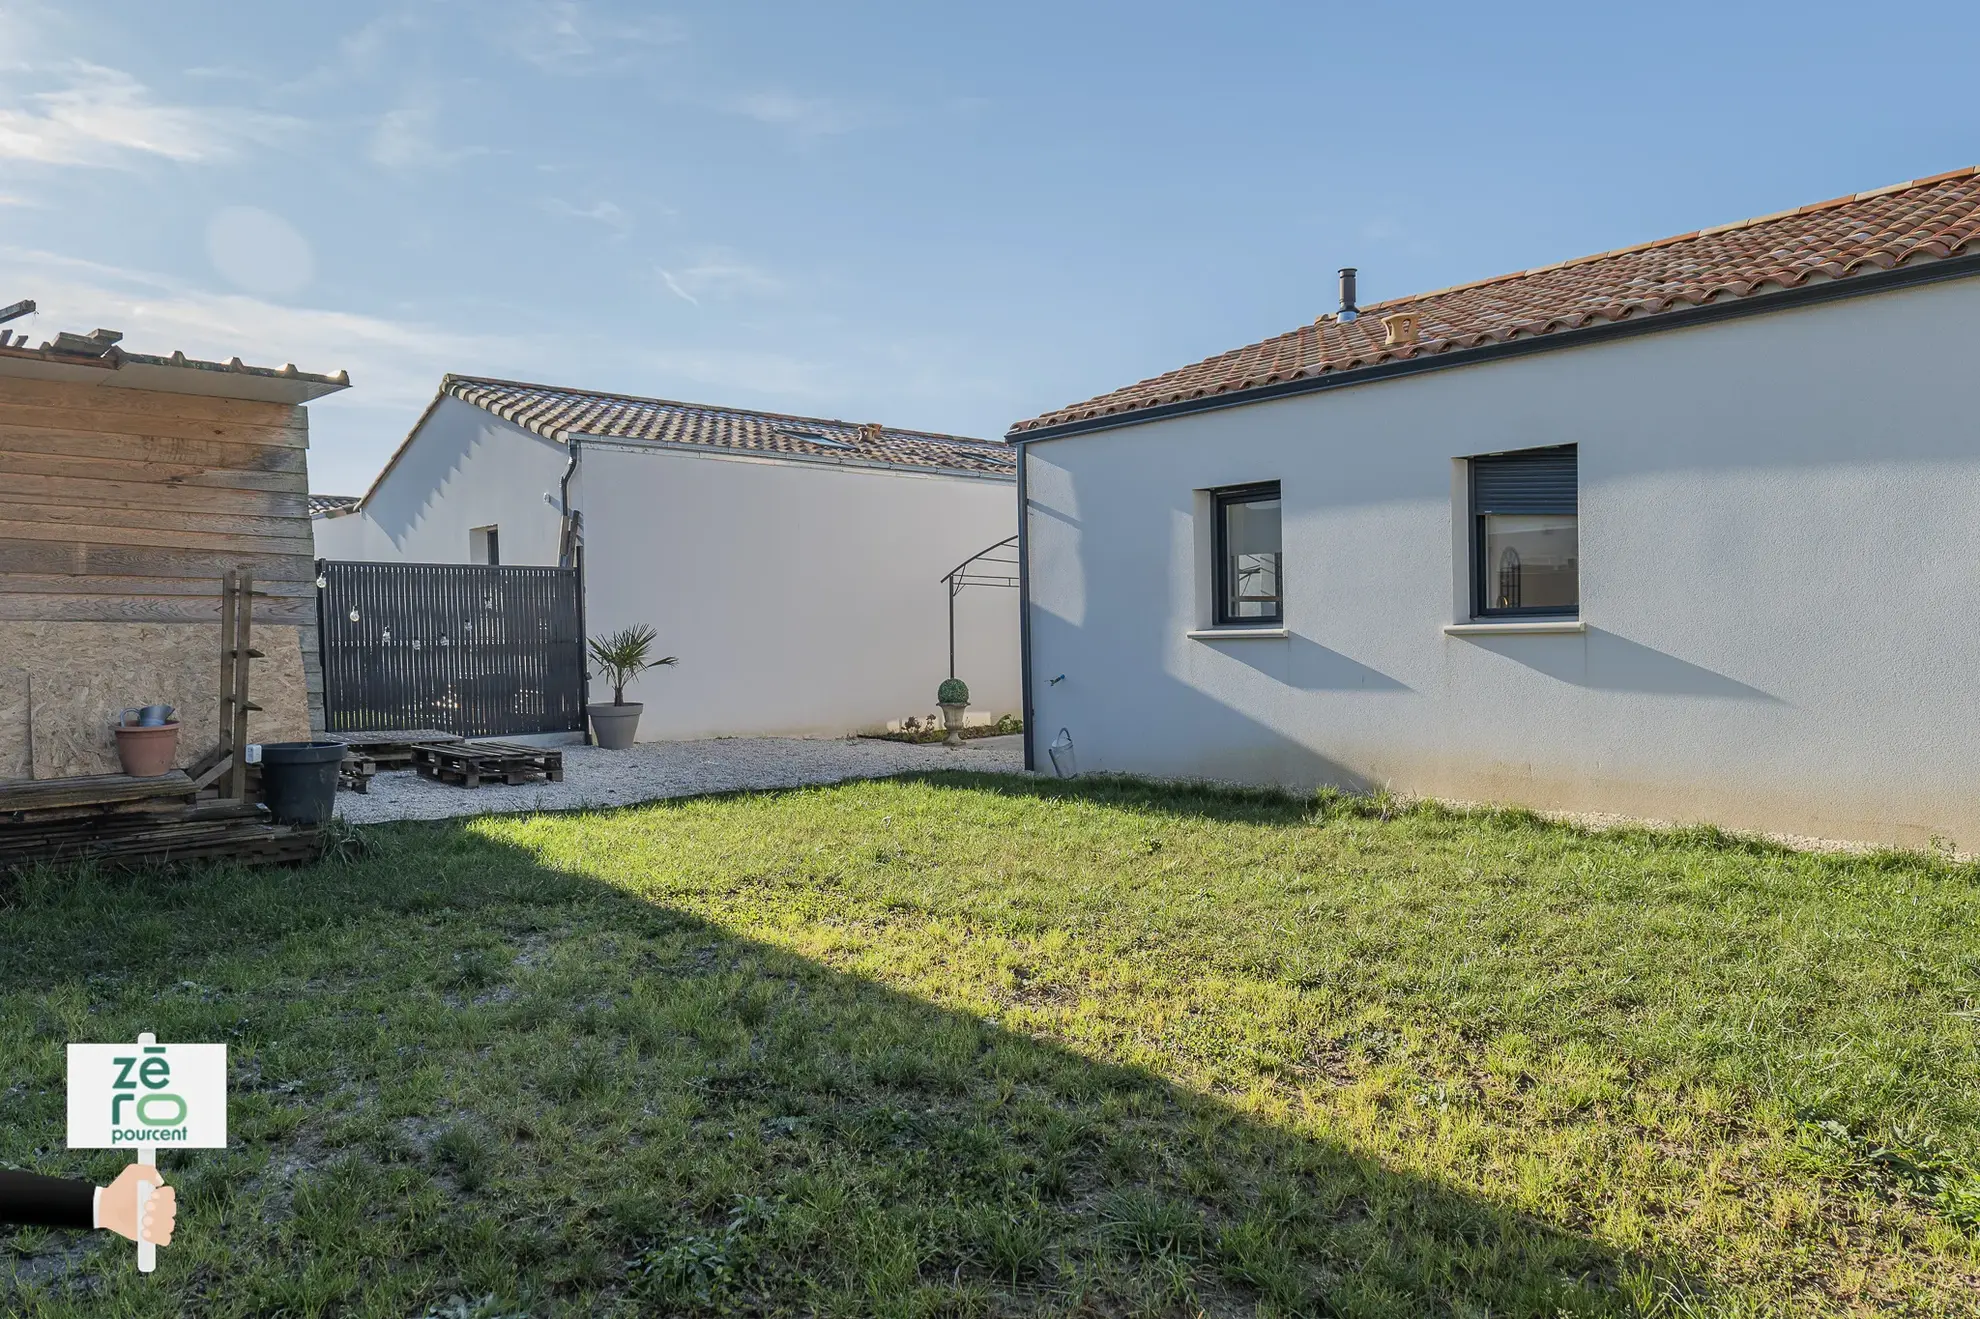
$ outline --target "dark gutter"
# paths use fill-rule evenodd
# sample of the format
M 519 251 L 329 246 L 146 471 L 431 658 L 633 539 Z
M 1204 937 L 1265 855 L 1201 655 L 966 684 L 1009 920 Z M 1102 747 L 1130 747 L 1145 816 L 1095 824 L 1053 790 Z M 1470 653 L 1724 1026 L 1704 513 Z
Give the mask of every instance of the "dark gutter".
M 1016 487 L 1019 522 L 1018 534 L 1021 665 L 1021 705 L 1023 724 L 1023 768 L 1028 772 L 1035 770 L 1033 690 L 1033 676 L 1029 591 L 1028 528 L 1028 488 L 1025 450 L 1020 445 L 1016 455 Z
M 1776 293 L 1738 298 L 1477 346 L 1434 353 L 1238 391 L 1129 410 L 1006 434 L 1006 442 L 1020 446 L 1029 441 L 1055 439 L 1169 418 L 1375 382 L 1398 377 L 1513 358 L 1826 303 L 1854 297 L 1980 275 L 1980 251 L 1964 255 L 1802 285 Z

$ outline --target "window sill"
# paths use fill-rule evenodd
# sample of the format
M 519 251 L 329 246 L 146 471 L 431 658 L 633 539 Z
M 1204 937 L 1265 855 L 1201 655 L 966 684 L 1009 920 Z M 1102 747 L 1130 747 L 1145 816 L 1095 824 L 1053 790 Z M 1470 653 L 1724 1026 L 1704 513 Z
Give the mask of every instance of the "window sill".
M 1264 638 L 1284 639 L 1290 636 L 1289 629 L 1283 626 L 1273 627 L 1222 627 L 1192 630 L 1185 633 L 1188 639 L 1204 641 Z
M 1581 619 L 1564 619 L 1483 621 L 1447 625 L 1442 629 L 1447 636 L 1482 636 L 1536 634 L 1584 634 L 1588 627 Z

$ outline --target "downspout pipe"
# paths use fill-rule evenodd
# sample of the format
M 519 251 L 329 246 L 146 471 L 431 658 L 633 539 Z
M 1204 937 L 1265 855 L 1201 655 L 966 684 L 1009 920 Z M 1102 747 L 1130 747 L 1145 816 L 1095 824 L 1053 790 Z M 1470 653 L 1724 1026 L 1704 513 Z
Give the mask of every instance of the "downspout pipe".
M 1027 471 L 1028 445 L 1017 444 L 1016 489 L 1019 520 L 1018 533 L 1020 633 L 1021 657 L 1021 692 L 1023 727 L 1023 766 L 1027 773 L 1036 769 L 1031 620 L 1029 585 L 1028 531 L 1029 519 Z
M 579 544 L 581 522 L 579 513 L 571 507 L 570 483 L 578 468 L 580 456 L 580 436 L 573 434 L 566 439 L 570 459 L 560 481 L 559 499 L 563 522 L 560 538 L 560 567 L 575 567 Z
M 570 483 L 578 468 L 580 457 L 580 437 L 572 433 L 566 440 L 569 450 L 569 460 L 560 482 L 559 498 L 562 508 L 563 528 L 560 540 L 560 567 L 577 569 L 578 639 L 581 671 L 579 723 L 584 745 L 594 745 L 594 739 L 583 711 L 590 703 L 589 680 L 589 664 L 585 662 L 584 651 L 588 634 L 586 600 L 588 585 L 583 569 L 581 513 L 572 507 Z

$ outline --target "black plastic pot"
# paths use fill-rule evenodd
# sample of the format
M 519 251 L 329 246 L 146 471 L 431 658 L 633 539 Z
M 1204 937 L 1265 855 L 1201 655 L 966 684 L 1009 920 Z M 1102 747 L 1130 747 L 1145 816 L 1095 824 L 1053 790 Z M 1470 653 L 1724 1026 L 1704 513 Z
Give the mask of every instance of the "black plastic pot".
M 275 821 L 291 824 L 319 824 L 328 820 L 333 813 L 338 767 L 347 749 L 343 743 L 320 741 L 261 744 L 261 779 L 263 799 Z

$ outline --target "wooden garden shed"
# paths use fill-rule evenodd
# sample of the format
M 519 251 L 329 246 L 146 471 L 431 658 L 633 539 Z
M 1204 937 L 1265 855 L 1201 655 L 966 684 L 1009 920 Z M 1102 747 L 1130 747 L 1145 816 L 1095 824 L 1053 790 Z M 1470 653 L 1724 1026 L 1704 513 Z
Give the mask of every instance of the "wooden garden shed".
M 255 590 L 252 676 L 250 741 L 302 738 L 321 723 L 313 549 L 308 507 L 306 402 L 347 387 L 349 378 L 278 369 L 125 352 L 115 331 L 97 330 L 88 335 L 63 333 L 35 348 L 0 331 L 0 780 L 112 773 L 118 769 L 110 725 L 125 706 L 164 702 L 179 708 L 178 763 L 193 765 L 220 744 L 221 582 L 230 569 L 251 571 Z

